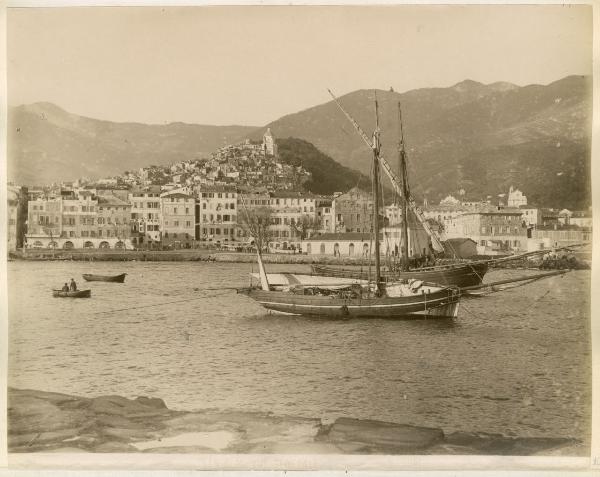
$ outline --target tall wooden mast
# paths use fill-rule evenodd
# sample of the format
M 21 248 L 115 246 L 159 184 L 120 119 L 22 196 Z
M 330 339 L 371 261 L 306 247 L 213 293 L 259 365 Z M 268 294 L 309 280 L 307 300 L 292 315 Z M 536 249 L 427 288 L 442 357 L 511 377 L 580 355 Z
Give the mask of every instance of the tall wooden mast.
M 372 185 L 374 202 L 373 219 L 373 228 L 375 248 L 375 279 L 378 294 L 382 292 L 381 274 L 380 267 L 380 253 L 379 230 L 379 210 L 380 196 L 379 173 L 380 134 L 378 112 L 378 103 L 376 95 L 375 97 L 375 104 L 376 126 L 375 130 L 373 133 L 372 147 L 373 153 L 373 164 Z
M 408 227 L 408 199 L 410 195 L 408 184 L 406 157 L 404 142 L 402 120 L 401 105 L 398 101 L 398 114 L 399 136 L 398 148 L 399 160 L 399 167 L 402 183 L 402 195 L 401 199 L 402 215 L 402 252 L 401 269 L 406 272 L 409 268 Z

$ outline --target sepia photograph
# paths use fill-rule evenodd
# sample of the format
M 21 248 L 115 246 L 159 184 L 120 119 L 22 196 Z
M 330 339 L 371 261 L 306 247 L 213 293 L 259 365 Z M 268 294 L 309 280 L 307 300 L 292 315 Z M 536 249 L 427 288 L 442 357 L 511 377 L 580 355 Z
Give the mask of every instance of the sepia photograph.
M 326 470 L 353 467 L 386 469 L 385 458 L 419 457 L 413 462 L 486 462 L 482 458 L 512 458 L 512 467 L 526 466 L 588 468 L 592 451 L 592 193 L 593 9 L 591 4 L 344 5 L 34 6 L 15 3 L 6 8 L 6 137 L 4 242 L 6 314 L 6 435 L 8 468 L 69 467 L 87 462 L 114 468 L 152 468 L 160 455 L 161 468 Z

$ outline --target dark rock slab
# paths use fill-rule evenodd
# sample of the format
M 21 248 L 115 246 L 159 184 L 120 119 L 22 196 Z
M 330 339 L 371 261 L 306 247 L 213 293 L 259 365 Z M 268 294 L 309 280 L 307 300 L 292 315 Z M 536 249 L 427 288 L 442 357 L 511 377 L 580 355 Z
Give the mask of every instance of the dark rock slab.
M 525 437 L 507 437 L 500 434 L 496 434 L 479 432 L 474 433 L 460 432 L 455 432 L 446 436 L 443 442 L 429 449 L 428 454 L 445 453 L 461 453 L 465 455 L 508 455 L 515 456 L 538 455 L 543 452 L 567 446 L 571 447 L 578 443 L 577 439 L 565 438 Z
M 359 453 L 401 453 L 406 454 L 415 453 L 443 441 L 444 435 L 442 429 L 421 427 L 370 420 L 363 420 L 347 418 L 338 418 L 331 426 L 328 432 L 319 435 L 319 439 L 334 444 L 346 452 Z
M 10 452 L 89 452 L 210 453 L 301 454 L 346 454 L 511 455 L 515 456 L 538 455 L 585 456 L 590 449 L 577 439 L 546 437 L 508 437 L 498 434 L 475 432 L 454 432 L 447 435 L 440 429 L 370 420 L 339 418 L 332 424 L 324 425 L 321 420 L 291 416 L 277 416 L 270 413 L 255 412 L 206 410 L 191 412 L 169 410 L 161 399 L 145 397 L 130 399 L 118 396 L 103 396 L 95 398 L 83 398 L 54 393 L 8 388 L 8 444 Z

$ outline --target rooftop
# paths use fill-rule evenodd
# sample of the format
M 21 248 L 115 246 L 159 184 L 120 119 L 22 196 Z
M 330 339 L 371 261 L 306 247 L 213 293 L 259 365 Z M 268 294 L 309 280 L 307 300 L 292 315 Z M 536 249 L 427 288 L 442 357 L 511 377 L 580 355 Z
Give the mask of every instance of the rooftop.
M 124 201 L 119 198 L 115 196 L 110 196 L 100 195 L 102 196 L 98 196 L 98 205 L 115 206 L 130 206 L 130 202 Z

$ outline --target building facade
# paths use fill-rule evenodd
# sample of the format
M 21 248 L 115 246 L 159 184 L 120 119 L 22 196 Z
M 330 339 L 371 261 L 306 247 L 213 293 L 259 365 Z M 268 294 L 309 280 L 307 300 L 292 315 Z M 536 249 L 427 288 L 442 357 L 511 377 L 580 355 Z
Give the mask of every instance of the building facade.
M 333 207 L 335 215 L 335 231 L 340 233 L 347 232 L 355 232 L 359 233 L 370 232 L 372 227 L 374 204 L 371 194 L 355 186 L 347 192 L 339 195 L 333 199 Z
M 161 190 L 160 186 L 149 186 L 138 189 L 134 189 L 129 192 L 128 196 L 131 207 L 131 228 L 132 242 L 137 247 L 143 248 L 147 247 L 151 248 L 159 245 L 161 240 L 161 202 L 160 198 Z
M 449 221 L 445 231 L 447 238 L 469 238 L 476 241 L 479 255 L 489 255 L 505 253 L 516 251 L 522 251 L 527 249 L 527 227 L 523 226 L 521 218 L 521 211 L 517 209 L 490 209 L 486 211 L 470 212 L 462 214 Z
M 28 203 L 28 231 L 26 237 L 26 248 L 73 249 L 85 248 L 90 249 L 98 248 L 103 249 L 116 248 L 124 249 L 133 248 L 129 239 L 129 222 L 128 205 L 119 201 L 119 212 L 115 207 L 100 211 L 99 201 L 97 197 L 88 191 L 80 191 L 55 198 L 43 199 L 39 198 Z M 114 219 L 120 217 L 118 225 Z M 107 217 L 111 217 L 110 224 Z M 108 237 L 108 229 L 111 233 Z
M 195 211 L 196 201 L 193 196 L 179 192 L 169 192 L 161 194 L 161 219 L 162 245 L 172 248 L 191 248 L 195 241 Z
M 125 248 L 131 237 L 131 223 L 132 219 L 131 212 L 131 204 L 114 195 L 106 195 L 98 196 L 97 231 L 97 236 L 100 240 L 99 244 L 99 248 Z M 113 241 L 114 243 L 113 247 L 110 246 Z
M 207 242 L 220 243 L 229 242 L 238 240 L 238 192 L 233 188 L 212 186 L 199 189 L 198 193 L 200 224 L 200 239 Z

